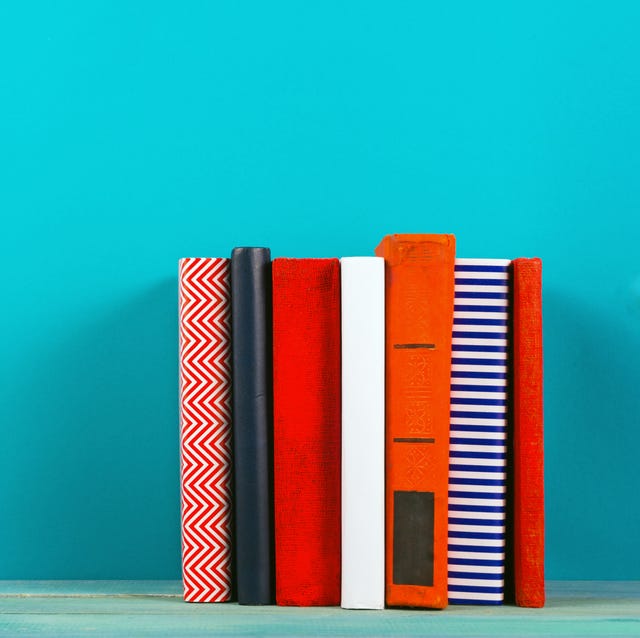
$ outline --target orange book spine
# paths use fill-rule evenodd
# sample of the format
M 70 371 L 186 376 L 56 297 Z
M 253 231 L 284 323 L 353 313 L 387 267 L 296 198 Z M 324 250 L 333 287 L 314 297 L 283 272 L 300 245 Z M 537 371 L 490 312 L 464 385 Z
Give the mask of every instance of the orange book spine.
M 386 538 L 385 562 L 386 602 L 389 606 L 444 608 L 447 604 L 448 477 L 451 348 L 454 296 L 455 237 L 451 235 L 391 235 L 384 238 L 375 253 L 385 259 L 386 297 Z
M 543 607 L 545 600 L 544 575 L 544 473 L 543 450 L 543 357 L 542 334 L 542 261 L 537 258 L 521 258 L 513 260 L 513 432 L 514 496 L 513 512 L 514 520 L 514 564 L 515 602 L 519 607 Z

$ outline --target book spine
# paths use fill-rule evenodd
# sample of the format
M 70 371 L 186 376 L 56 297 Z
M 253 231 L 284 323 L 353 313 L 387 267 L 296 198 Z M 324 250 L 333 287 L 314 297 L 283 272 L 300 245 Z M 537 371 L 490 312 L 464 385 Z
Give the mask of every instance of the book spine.
M 385 237 L 376 250 L 377 255 L 384 257 L 386 265 L 386 600 L 387 605 L 444 608 L 447 604 L 447 522 L 451 349 L 454 291 L 455 238 L 451 235 L 395 235 Z
M 273 265 L 274 412 L 274 469 L 276 568 L 276 602 L 280 605 L 312 606 L 313 605 L 340 605 L 340 449 L 341 445 L 340 294 L 339 260 L 335 259 L 275 259 Z
M 384 345 L 384 259 L 377 257 L 352 257 L 341 259 L 342 395 L 342 551 L 341 607 L 355 609 L 384 609 L 384 392 L 385 388 Z
M 272 511 L 272 427 L 271 302 L 271 268 L 270 251 L 265 248 L 237 248 L 232 251 L 231 267 L 232 336 L 233 350 L 233 426 L 235 495 L 235 550 L 237 573 L 237 597 L 240 604 L 263 605 L 273 603 L 273 534 Z
M 229 259 L 187 258 L 179 261 L 179 304 L 181 501 L 182 569 L 185 600 L 191 602 L 223 602 L 231 599 L 231 428 Z
M 455 259 L 455 298 L 452 355 L 449 491 L 449 602 L 464 604 L 500 604 L 504 602 L 506 463 L 509 305 L 509 260 L 485 259 Z
M 521 258 L 513 261 L 513 354 L 514 444 L 514 579 L 516 604 L 523 607 L 543 607 L 545 601 L 544 578 L 544 474 L 543 451 L 543 357 L 542 334 L 542 264 L 539 258 L 528 259 Z

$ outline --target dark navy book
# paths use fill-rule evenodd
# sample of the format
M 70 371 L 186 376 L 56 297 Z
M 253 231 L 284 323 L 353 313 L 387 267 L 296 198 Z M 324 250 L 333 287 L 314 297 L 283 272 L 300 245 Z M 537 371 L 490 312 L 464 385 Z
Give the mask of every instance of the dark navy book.
M 235 551 L 237 600 L 240 604 L 255 605 L 273 604 L 274 597 L 273 480 L 272 355 L 271 298 L 271 256 L 268 248 L 234 248 L 231 259 L 232 343 L 233 357 L 233 404 Z

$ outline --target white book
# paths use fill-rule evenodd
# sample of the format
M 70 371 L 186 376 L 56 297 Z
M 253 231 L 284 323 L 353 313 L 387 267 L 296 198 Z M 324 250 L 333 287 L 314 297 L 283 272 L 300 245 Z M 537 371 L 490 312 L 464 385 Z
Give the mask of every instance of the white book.
M 385 458 L 384 450 L 385 440 L 385 304 L 384 259 L 379 257 L 349 257 L 341 259 L 342 390 L 342 556 L 341 607 L 353 609 L 383 609 L 385 594 L 384 514 Z

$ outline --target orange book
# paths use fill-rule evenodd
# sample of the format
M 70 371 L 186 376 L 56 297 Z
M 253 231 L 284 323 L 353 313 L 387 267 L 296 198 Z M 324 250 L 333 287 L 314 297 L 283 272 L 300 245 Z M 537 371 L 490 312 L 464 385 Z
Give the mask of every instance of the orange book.
M 387 235 L 376 249 L 376 254 L 385 259 L 386 297 L 386 602 L 389 606 L 444 608 L 447 604 L 448 478 L 451 348 L 454 296 L 455 239 L 453 235 Z

